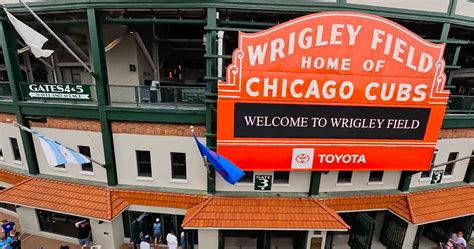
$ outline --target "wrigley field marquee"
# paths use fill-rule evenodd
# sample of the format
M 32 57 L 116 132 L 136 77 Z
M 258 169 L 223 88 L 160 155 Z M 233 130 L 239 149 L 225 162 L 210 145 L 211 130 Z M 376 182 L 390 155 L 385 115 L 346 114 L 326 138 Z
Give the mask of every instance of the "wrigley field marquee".
M 444 90 L 445 81 L 443 56 L 445 44 L 434 44 L 424 40 L 398 24 L 378 16 L 345 12 L 330 12 L 304 16 L 255 34 L 239 33 L 239 44 L 232 57 L 232 64 L 227 68 L 226 81 L 218 83 L 218 152 L 246 170 L 428 170 L 441 126 L 448 97 L 448 91 Z

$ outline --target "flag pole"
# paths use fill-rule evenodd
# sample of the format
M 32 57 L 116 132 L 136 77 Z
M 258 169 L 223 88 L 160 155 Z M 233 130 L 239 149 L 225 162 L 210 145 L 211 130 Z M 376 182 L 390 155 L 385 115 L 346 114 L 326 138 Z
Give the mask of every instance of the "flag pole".
M 204 165 L 203 165 L 207 170 L 207 171 L 209 175 L 211 171 L 210 170 L 208 162 L 206 157 L 201 155 L 201 156 L 203 160 Z M 192 126 L 190 126 L 192 134 L 195 135 L 194 127 Z
M 68 149 L 69 150 L 73 151 L 80 154 L 91 161 L 92 162 L 105 168 L 105 164 L 103 164 L 75 150 L 65 146 L 59 143 L 57 143 L 64 147 Z M 16 122 L 12 122 L 12 125 L 19 128 L 32 134 L 34 134 L 34 131 L 27 127 L 20 124 Z
M 88 73 L 90 73 L 95 79 L 95 75 L 91 69 L 74 53 L 62 40 L 54 31 L 50 29 L 48 25 L 42 21 L 42 19 L 38 16 L 36 14 L 26 3 L 21 0 L 18 1 L 24 5 L 24 6 L 34 17 L 53 37 L 73 56 L 77 61 L 81 63 Z

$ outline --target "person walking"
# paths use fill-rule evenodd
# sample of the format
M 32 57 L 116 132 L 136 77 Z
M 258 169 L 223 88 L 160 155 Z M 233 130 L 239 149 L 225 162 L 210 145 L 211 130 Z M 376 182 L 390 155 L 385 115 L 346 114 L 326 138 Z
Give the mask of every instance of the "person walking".
M 156 220 L 152 227 L 152 236 L 153 234 L 152 241 L 156 244 L 154 245 L 158 245 L 161 241 L 162 225 L 161 227 L 160 219 L 158 218 L 156 218 Z
M 90 246 L 91 243 L 90 238 L 91 232 L 91 228 L 89 223 L 87 220 L 83 220 L 78 222 L 77 223 L 76 221 L 75 226 L 78 230 L 78 235 L 79 245 L 82 246 Z
M 167 244 L 169 249 L 177 249 L 178 245 L 178 241 L 176 236 L 174 230 L 172 230 L 167 234 L 166 238 Z
M 148 235 L 146 235 L 141 242 L 139 248 L 142 249 L 151 249 L 150 238 L 150 236 Z

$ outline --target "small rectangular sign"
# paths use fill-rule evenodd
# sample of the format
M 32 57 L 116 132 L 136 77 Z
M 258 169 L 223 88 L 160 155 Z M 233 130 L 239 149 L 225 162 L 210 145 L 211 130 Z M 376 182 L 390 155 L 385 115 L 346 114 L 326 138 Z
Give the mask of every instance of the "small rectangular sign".
M 434 170 L 432 173 L 431 185 L 432 184 L 436 184 L 441 183 L 442 178 L 444 173 L 444 170 Z
M 424 137 L 430 113 L 430 108 L 377 107 L 357 106 L 302 105 L 288 104 L 266 104 L 244 103 L 235 103 L 234 134 L 235 138 L 327 138 L 350 139 L 373 139 L 422 140 Z
M 271 190 L 272 182 L 272 176 L 270 175 L 255 175 L 255 190 L 266 191 L 267 191 Z
M 27 99 L 56 99 L 79 100 L 91 100 L 91 93 L 89 85 L 65 84 L 51 84 L 35 83 L 30 84 L 26 84 L 22 85 L 22 89 L 23 97 Z

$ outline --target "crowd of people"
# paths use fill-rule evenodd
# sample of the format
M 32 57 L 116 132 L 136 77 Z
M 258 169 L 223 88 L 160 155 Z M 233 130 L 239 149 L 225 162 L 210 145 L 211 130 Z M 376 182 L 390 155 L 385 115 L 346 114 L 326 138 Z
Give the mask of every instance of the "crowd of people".
M 21 244 L 20 233 L 16 231 L 15 223 L 11 221 L 7 221 L 6 219 L 2 221 L 2 230 L 0 236 L 0 249 L 21 249 Z
M 139 237 L 134 240 L 134 249 L 151 249 L 153 244 L 156 246 L 165 242 L 169 249 L 178 249 L 178 247 L 184 249 L 185 247 L 185 236 L 184 231 L 181 231 L 179 240 L 174 230 L 169 231 L 165 238 L 165 241 L 163 241 L 162 230 L 162 226 L 158 217 L 153 225 L 152 224 L 151 234 L 147 234 L 143 231 L 140 232 Z

